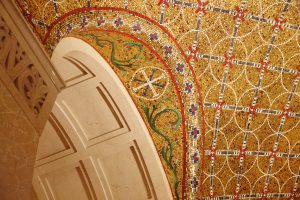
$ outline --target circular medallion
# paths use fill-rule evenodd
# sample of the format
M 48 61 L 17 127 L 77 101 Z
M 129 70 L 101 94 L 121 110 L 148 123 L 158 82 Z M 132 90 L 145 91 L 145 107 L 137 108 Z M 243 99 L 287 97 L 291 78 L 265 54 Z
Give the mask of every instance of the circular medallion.
M 149 100 L 154 100 L 160 98 L 164 93 L 167 87 L 169 82 L 167 74 L 165 71 L 157 67 L 144 67 L 139 69 L 134 73 L 134 74 L 130 82 L 130 87 L 134 94 L 139 97 L 142 98 Z

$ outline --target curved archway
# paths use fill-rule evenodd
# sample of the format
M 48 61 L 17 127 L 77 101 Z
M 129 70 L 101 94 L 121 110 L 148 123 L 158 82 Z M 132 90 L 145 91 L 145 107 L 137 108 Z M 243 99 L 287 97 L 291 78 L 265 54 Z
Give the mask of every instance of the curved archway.
M 172 194 L 164 170 L 147 129 L 134 103 L 122 83 L 106 61 L 94 48 L 80 39 L 70 37 L 64 39 L 57 45 L 52 57 L 52 61 L 67 86 L 59 95 L 45 129 L 41 137 L 37 155 L 37 161 L 34 176 L 34 186 L 39 199 L 88 199 L 172 199 Z
M 61 39 L 67 36 L 79 37 L 92 45 L 99 53 L 102 48 L 96 41 L 98 39 L 93 36 L 89 38 L 85 34 L 91 32 L 96 33 L 98 32 L 110 34 L 114 33 L 120 37 L 124 36 L 133 40 L 133 42 L 138 41 L 148 48 L 152 50 L 159 62 L 154 62 L 150 65 L 164 65 L 164 69 L 168 71 L 175 90 L 170 96 L 180 113 L 181 117 L 181 132 L 173 133 L 169 131 L 168 135 L 173 137 L 166 146 L 163 141 L 156 146 L 165 169 L 173 194 L 176 199 L 184 199 L 186 194 L 193 196 L 202 196 L 204 175 L 205 157 L 204 145 L 205 141 L 205 133 L 204 110 L 200 86 L 191 62 L 197 59 L 197 51 L 186 54 L 178 43 L 173 35 L 163 26 L 143 14 L 125 9 L 113 7 L 88 7 L 78 8 L 65 13 L 61 16 L 52 22 L 45 32 L 40 37 L 50 55 Z M 126 75 L 117 73 L 120 69 L 120 66 L 113 69 L 118 75 L 123 82 L 126 78 Z M 172 154 L 168 153 L 172 145 L 176 146 L 177 152 Z M 106 58 L 107 62 L 111 61 L 111 66 L 120 65 L 111 60 L 111 55 Z M 163 121 L 170 126 L 168 115 L 165 115 Z M 147 107 L 152 108 L 156 104 L 151 102 Z M 93 12 L 95 15 L 88 16 L 84 14 Z M 156 108 L 150 111 L 158 113 L 159 109 Z M 142 108 L 141 113 L 146 114 Z M 148 126 L 149 130 L 154 129 Z M 193 136 L 188 137 L 188 133 Z M 149 119 L 145 116 L 146 121 Z M 109 48 L 108 51 L 113 51 Z

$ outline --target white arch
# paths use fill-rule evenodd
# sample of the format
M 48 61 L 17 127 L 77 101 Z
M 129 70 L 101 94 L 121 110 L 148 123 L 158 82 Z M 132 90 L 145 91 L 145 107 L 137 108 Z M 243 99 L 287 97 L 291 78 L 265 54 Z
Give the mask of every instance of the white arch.
M 171 191 L 163 168 L 155 147 L 144 122 L 131 98 L 122 83 L 109 65 L 95 49 L 85 42 L 77 38 L 69 37 L 61 40 L 53 53 L 51 60 L 67 86 L 58 96 L 50 118 L 40 139 L 34 176 L 34 187 L 39 199 L 68 199 L 72 196 L 72 200 L 79 199 L 138 199 L 172 199 Z

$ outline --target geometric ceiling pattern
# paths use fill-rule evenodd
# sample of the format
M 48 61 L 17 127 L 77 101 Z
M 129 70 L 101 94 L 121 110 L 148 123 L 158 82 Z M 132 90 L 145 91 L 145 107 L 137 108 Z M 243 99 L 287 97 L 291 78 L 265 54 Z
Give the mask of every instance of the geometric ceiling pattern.
M 15 0 L 21 11 L 50 55 L 59 41 L 66 36 L 78 37 L 90 44 L 107 60 L 127 89 L 140 112 L 149 130 L 167 175 L 174 199 L 300 199 L 300 85 L 300 0 L 213 0 L 209 1 L 191 0 L 117 0 L 111 1 L 73 0 Z

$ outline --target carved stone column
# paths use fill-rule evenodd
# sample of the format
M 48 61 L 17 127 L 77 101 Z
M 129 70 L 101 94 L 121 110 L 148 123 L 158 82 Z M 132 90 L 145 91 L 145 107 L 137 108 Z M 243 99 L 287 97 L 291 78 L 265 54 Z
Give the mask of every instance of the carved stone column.
M 0 199 L 5 200 L 9 200 L 20 199 L 24 200 L 31 199 L 31 185 L 34 165 L 38 141 L 39 137 L 48 118 L 58 93 L 63 84 L 54 69 L 48 57 L 42 49 L 13 3 L 6 0 L 0 0 Z

